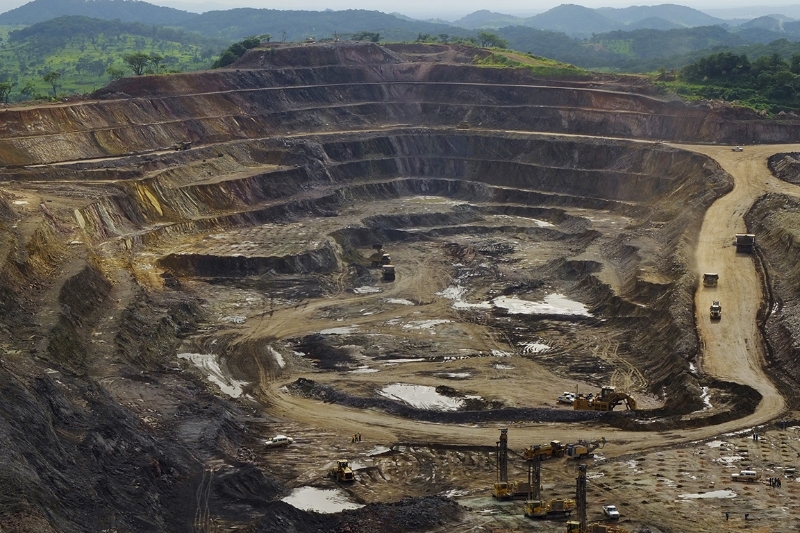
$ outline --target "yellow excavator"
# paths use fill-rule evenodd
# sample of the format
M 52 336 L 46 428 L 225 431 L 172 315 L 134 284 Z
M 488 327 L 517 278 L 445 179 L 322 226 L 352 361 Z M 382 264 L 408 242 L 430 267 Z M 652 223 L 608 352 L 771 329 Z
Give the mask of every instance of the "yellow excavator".
M 573 403 L 574 410 L 613 411 L 617 405 L 624 403 L 628 410 L 636 410 L 637 406 L 635 399 L 626 393 L 621 392 L 617 392 L 613 386 L 602 386 L 600 396 L 593 396 L 581 394 L 577 395 Z

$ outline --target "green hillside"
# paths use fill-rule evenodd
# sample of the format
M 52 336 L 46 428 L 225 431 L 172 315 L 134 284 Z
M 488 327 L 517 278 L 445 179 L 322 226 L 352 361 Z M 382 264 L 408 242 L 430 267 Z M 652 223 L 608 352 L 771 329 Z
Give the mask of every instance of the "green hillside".
M 127 75 L 133 75 L 123 59 L 124 55 L 139 52 L 164 58 L 158 66 L 150 65 L 152 69 L 158 68 L 160 72 L 197 70 L 209 67 L 214 58 L 228 42 L 217 39 L 211 39 L 179 30 L 142 24 L 99 20 L 86 17 L 62 17 L 23 28 L 0 26 L 0 82 L 16 84 L 10 93 L 10 102 L 35 96 L 53 95 L 52 84 L 44 81 L 43 77 L 50 71 L 58 72 L 57 94 L 88 93 L 109 83 L 108 67 L 119 69 Z
M 184 29 L 201 33 L 205 35 L 215 35 L 232 41 L 239 40 L 251 35 L 270 34 L 274 40 L 301 41 L 309 37 L 319 39 L 352 34 L 366 31 L 380 34 L 382 41 L 412 41 L 421 33 L 436 35 L 444 33 L 455 36 L 473 36 L 475 32 L 447 25 L 404 19 L 377 11 L 361 10 L 327 11 L 302 11 L 240 8 L 230 10 L 206 12 L 187 21 L 180 26 Z
M 140 0 L 34 0 L 28 3 L 4 13 L 0 14 L 0 25 L 28 25 L 46 21 L 63 16 L 82 16 L 110 20 L 119 20 L 125 22 L 140 22 L 148 24 L 176 25 L 197 15 L 176 9 L 158 6 Z

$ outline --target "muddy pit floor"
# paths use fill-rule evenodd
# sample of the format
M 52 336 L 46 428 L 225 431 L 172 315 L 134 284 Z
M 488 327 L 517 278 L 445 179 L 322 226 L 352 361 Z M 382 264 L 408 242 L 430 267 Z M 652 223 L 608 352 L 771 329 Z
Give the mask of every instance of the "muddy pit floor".
M 469 510 L 463 532 L 479 526 L 488 531 L 562 531 L 563 521 L 532 521 L 522 516 L 522 502 L 495 502 L 488 491 L 495 476 L 494 445 L 500 427 L 510 427 L 511 480 L 525 480 L 521 449 L 557 438 L 564 442 L 605 437 L 608 443 L 589 464 L 589 520 L 602 520 L 601 504 L 617 504 L 628 531 L 674 531 L 749 530 L 798 524 L 793 499 L 800 487 L 783 469 L 794 466 L 800 454 L 797 429 L 764 428 L 757 444 L 748 433 L 726 435 L 724 427 L 634 434 L 586 422 L 571 426 L 544 422 L 437 424 L 394 417 L 375 409 L 357 409 L 298 395 L 288 387 L 299 377 L 363 398 L 389 396 L 391 385 L 410 384 L 426 387 L 400 396 L 407 403 L 429 401 L 438 410 L 448 402 L 430 391 L 443 384 L 456 390 L 455 402 L 472 397 L 506 407 L 547 407 L 570 411 L 555 400 L 565 390 L 593 391 L 595 383 L 610 383 L 634 393 L 643 409 L 663 406 L 663 398 L 645 393 L 645 378 L 619 354 L 619 331 L 586 321 L 589 309 L 564 296 L 554 304 L 548 297 L 570 290 L 570 282 L 546 277 L 530 284 L 535 268 L 560 258 L 591 254 L 576 244 L 549 241 L 535 234 L 542 229 L 569 234 L 573 229 L 542 219 L 482 213 L 469 223 L 448 222 L 446 217 L 481 204 L 425 196 L 352 205 L 333 220 L 322 218 L 198 236 L 199 241 L 157 251 L 157 256 L 172 252 L 256 256 L 298 253 L 317 248 L 325 238 L 370 218 L 395 214 L 439 216 L 440 223 L 407 228 L 408 236 L 386 247 L 398 269 L 395 282 L 383 281 L 379 269 L 347 269 L 303 281 L 285 275 L 283 289 L 267 291 L 263 287 L 237 280 L 184 277 L 183 286 L 203 298 L 211 320 L 200 336 L 188 339 L 179 351 L 213 353 L 214 339 L 236 337 L 238 346 L 256 341 L 278 367 L 266 375 L 254 375 L 250 352 L 228 347 L 216 372 L 221 394 L 243 394 L 236 401 L 265 407 L 273 421 L 253 426 L 251 446 L 258 464 L 291 487 L 336 487 L 325 475 L 336 457 L 348 458 L 356 468 L 356 483 L 342 486 L 352 502 L 367 503 L 434 494 L 452 496 Z M 572 497 L 577 463 L 558 458 L 543 464 L 544 497 Z M 524 314 L 496 314 L 505 288 L 526 283 L 521 299 L 563 307 L 543 320 Z M 593 230 L 608 233 L 631 222 L 623 216 L 567 208 L 566 212 Z M 783 488 L 730 482 L 730 473 L 751 467 L 783 480 Z M 262 439 L 275 433 L 289 433 L 297 442 L 286 449 L 262 450 Z M 503 320 L 526 332 L 516 343 L 493 326 Z M 372 251 L 365 245 L 349 252 L 363 263 Z M 704 410 L 713 413 L 716 400 L 710 395 Z M 482 234 L 473 230 L 473 225 L 492 229 Z M 354 433 L 362 433 L 362 442 L 350 442 Z M 726 426 L 741 429 L 741 421 Z M 184 368 L 199 371 L 184 361 Z
M 729 147 L 675 146 L 709 156 L 734 178 L 734 191 L 714 202 L 704 220 L 690 270 L 720 272 L 720 287 L 696 291 L 694 320 L 704 349 L 687 371 L 749 386 L 764 397 L 751 415 L 708 426 L 633 432 L 602 421 L 561 422 L 574 412 L 555 400 L 564 391 L 597 392 L 599 385 L 610 384 L 635 396 L 640 409 L 657 410 L 669 399 L 650 390 L 645 374 L 630 362 L 629 330 L 593 311 L 582 268 L 590 268 L 612 293 L 622 288 L 618 272 L 630 257 L 614 252 L 614 237 L 627 230 L 636 240 L 638 258 L 657 255 L 661 243 L 648 238 L 662 222 L 640 229 L 621 200 L 615 209 L 539 206 L 535 215 L 507 214 L 494 202 L 421 195 L 343 202 L 335 215 L 188 231 L 133 245 L 125 242 L 159 229 L 154 226 L 90 247 L 73 220 L 66 230 L 65 263 L 52 277 L 57 281 L 73 276 L 89 257 L 110 278 L 109 303 L 93 327 L 89 343 L 95 356 L 85 370 L 121 405 L 137 416 L 146 429 L 158 435 L 177 414 L 188 384 L 201 384 L 222 401 L 238 405 L 246 430 L 239 455 L 288 488 L 339 488 L 352 503 L 363 504 L 431 495 L 450 496 L 466 508 L 462 523 L 440 527 L 439 531 L 564 531 L 564 520 L 534 521 L 523 517 L 521 501 L 493 501 L 489 490 L 496 477 L 494 447 L 501 428 L 509 428 L 509 479 L 524 482 L 526 473 L 521 451 L 534 444 L 606 438 L 607 443 L 588 464 L 588 520 L 602 520 L 601 505 L 616 504 L 627 531 L 769 531 L 798 529 L 800 516 L 795 503 L 800 484 L 787 469 L 800 466 L 800 429 L 777 426 L 775 420 L 797 420 L 765 372 L 755 316 L 763 297 L 752 259 L 732 252 L 731 235 L 744 231 L 743 214 L 761 193 L 775 192 L 797 196 L 800 189 L 771 177 L 765 163 L 770 154 L 797 151 L 797 146 L 753 146 L 734 154 Z M 157 376 L 130 378 L 130 362 L 117 359 L 118 323 L 143 286 L 154 292 L 166 291 L 165 273 L 174 287 L 198 303 L 204 320 L 172 350 Z M 74 209 L 103 196 L 100 186 L 67 182 L 48 185 L 12 183 L 2 188 L 19 213 L 12 232 L 28 237 L 43 216 L 72 221 Z M 205 175 L 163 177 L 166 188 L 190 184 L 215 186 L 290 166 L 263 165 L 247 169 L 234 165 L 217 173 L 195 161 Z M 576 461 L 554 458 L 543 463 L 543 495 L 547 498 L 574 496 Z M 398 272 L 394 281 L 383 280 L 379 269 L 368 268 L 371 243 L 382 238 Z M 480 412 L 526 408 L 551 409 L 550 419 L 497 421 L 481 419 Z M 57 282 L 37 296 L 49 302 L 36 317 L 36 326 L 51 327 L 61 309 Z M 703 391 L 704 407 L 682 418 L 709 417 L 727 410 L 726 398 L 712 386 Z M 21 368 L 27 364 L 21 354 L 43 350 L 46 343 L 32 335 L 18 346 L 3 346 L 4 357 Z M 783 481 L 780 490 L 763 483 L 733 484 L 730 474 L 747 467 Z M 355 482 L 337 485 L 325 473 L 340 457 L 354 463 Z M 724 320 L 711 323 L 706 310 L 711 296 L 724 302 Z M 207 472 L 225 471 L 225 461 L 212 453 L 198 456 Z M 286 448 L 265 448 L 263 440 L 276 434 L 287 434 L 296 440 Z M 474 406 L 474 418 L 446 423 L 448 409 Z M 640 279 L 655 286 L 664 283 L 655 267 L 642 262 Z M 442 417 L 387 413 L 389 401 Z M 187 270 L 179 273 L 163 266 L 167 259 Z M 200 442 L 201 430 L 189 426 L 187 433 Z M 296 198 L 305 201 L 317 192 L 300 191 Z M 290 266 L 301 263 L 306 273 L 291 272 Z M 301 393 L 313 381 L 316 394 Z M 568 142 L 574 136 L 547 135 Z M 219 208 L 220 216 L 237 210 Z

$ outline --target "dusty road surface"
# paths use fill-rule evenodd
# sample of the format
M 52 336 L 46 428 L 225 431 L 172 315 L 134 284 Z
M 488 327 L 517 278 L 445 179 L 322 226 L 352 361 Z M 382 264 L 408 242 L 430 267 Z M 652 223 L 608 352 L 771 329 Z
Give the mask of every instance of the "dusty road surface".
M 766 157 L 800 146 L 754 145 L 737 154 L 722 142 L 796 137 L 800 124 L 751 115 L 747 111 L 663 101 L 642 94 L 641 80 L 606 77 L 547 81 L 523 69 L 484 68 L 474 62 L 493 53 L 468 47 L 339 43 L 251 50 L 231 70 L 120 80 L 85 102 L 6 109 L 0 135 L 0 384 L 6 392 L 0 410 L 3 486 L 2 531 L 281 531 L 354 533 L 564 531 L 564 520 L 535 521 L 524 518 L 520 501 L 494 501 L 488 490 L 497 477 L 495 446 L 501 428 L 509 428 L 509 479 L 526 480 L 522 450 L 537 444 L 606 438 L 606 444 L 583 462 L 589 467 L 588 520 L 602 521 L 601 504 L 617 504 L 627 532 L 796 530 L 800 439 L 789 371 L 796 365 L 793 306 L 781 308 L 787 327 L 766 334 L 779 356 L 766 361 L 755 314 L 765 300 L 752 257 L 735 253 L 732 242 L 753 202 L 767 191 L 797 197 L 799 189 L 770 177 Z M 608 384 L 636 399 L 636 411 L 582 412 L 556 399 L 565 392 L 595 393 Z M 577 460 L 555 457 L 542 465 L 544 498 L 573 496 Z M 748 467 L 785 484 L 733 484 L 731 473 Z M 370 259 L 376 244 L 392 257 L 397 279 L 386 280 Z M 336 484 L 327 473 L 339 458 L 351 460 L 356 481 Z M 721 274 L 717 289 L 697 288 L 704 270 Z M 330 514 L 305 512 L 325 502 L 355 510 Z M 288 447 L 266 447 L 264 440 L 280 433 L 295 439 Z M 710 300 L 722 301 L 722 321 L 709 321 Z M 763 367 L 782 380 L 783 398 Z M 167 149 L 191 140 L 191 150 Z
M 751 386 L 764 396 L 756 412 L 740 422 L 754 425 L 768 421 L 779 415 L 785 407 L 783 398 L 764 373 L 764 344 L 757 326 L 756 316 L 759 306 L 763 305 L 762 283 L 756 271 L 752 255 L 736 253 L 733 236 L 737 233 L 746 233 L 744 216 L 758 198 L 769 192 L 800 196 L 800 187 L 776 179 L 767 168 L 767 158 L 776 153 L 798 151 L 800 145 L 781 145 L 748 146 L 741 152 L 734 152 L 726 146 L 680 146 L 704 154 L 716 160 L 736 181 L 733 191 L 715 202 L 706 213 L 698 240 L 696 259 L 697 272 L 719 272 L 721 281 L 717 287 L 707 288 L 700 286 L 695 299 L 697 322 L 703 345 L 701 364 L 704 371 L 721 379 L 733 381 Z M 712 322 L 708 309 L 714 299 L 720 301 L 723 308 L 723 318 Z

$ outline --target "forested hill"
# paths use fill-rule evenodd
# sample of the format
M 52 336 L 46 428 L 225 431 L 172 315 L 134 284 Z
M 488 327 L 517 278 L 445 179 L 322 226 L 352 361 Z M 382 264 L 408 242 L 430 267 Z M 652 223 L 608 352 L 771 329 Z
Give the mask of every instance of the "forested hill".
M 63 16 L 84 16 L 109 20 L 119 19 L 124 22 L 139 22 L 147 24 L 170 25 L 177 25 L 198 15 L 172 8 L 157 6 L 140 0 L 35 0 L 0 15 L 0 25 L 29 25 Z
M 398 41 L 415 40 L 420 33 L 445 34 L 460 36 L 474 35 L 474 32 L 448 25 L 405 19 L 377 11 L 363 10 L 323 11 L 304 11 L 240 8 L 230 10 L 206 12 L 180 24 L 187 30 L 200 32 L 206 35 L 217 35 L 234 41 L 248 36 L 268 33 L 276 40 L 298 41 L 310 37 L 319 39 L 333 37 L 335 32 L 339 36 L 365 31 L 380 33 L 381 40 Z

